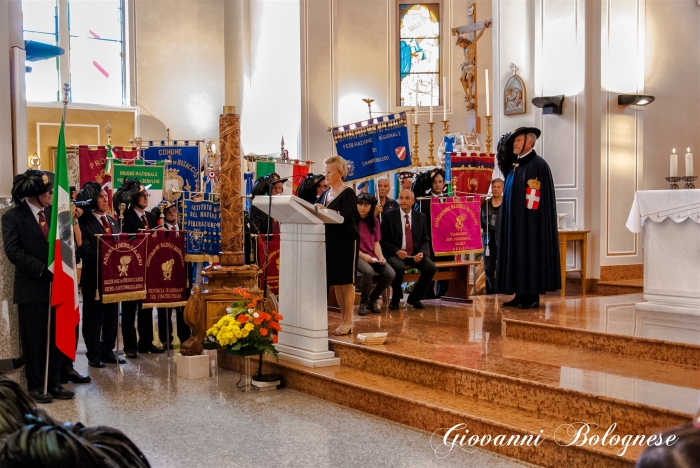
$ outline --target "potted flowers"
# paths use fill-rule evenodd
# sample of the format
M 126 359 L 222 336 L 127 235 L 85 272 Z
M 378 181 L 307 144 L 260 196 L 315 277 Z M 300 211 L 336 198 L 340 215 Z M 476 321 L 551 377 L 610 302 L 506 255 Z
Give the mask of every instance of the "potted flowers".
M 273 344 L 278 342 L 278 334 L 281 330 L 279 322 L 284 318 L 275 311 L 269 313 L 259 310 L 258 304 L 263 301 L 261 297 L 251 295 L 246 289 L 241 287 L 233 289 L 233 294 L 240 297 L 227 308 L 227 314 L 220 319 L 213 327 L 207 330 L 204 345 L 205 349 L 214 349 L 218 347 L 225 347 L 228 354 L 242 356 L 260 355 L 264 354 L 277 357 L 278 353 Z

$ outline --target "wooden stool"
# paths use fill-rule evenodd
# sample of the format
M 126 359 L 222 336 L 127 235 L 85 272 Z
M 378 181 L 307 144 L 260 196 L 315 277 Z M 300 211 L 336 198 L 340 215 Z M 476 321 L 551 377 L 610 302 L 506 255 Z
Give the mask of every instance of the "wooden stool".
M 574 231 L 570 230 L 559 230 L 558 232 L 560 255 L 561 285 L 561 297 L 565 297 L 566 283 L 566 273 L 571 272 L 580 272 L 582 279 L 582 295 L 586 295 L 586 267 L 587 245 L 587 235 L 591 230 L 578 230 Z M 567 242 L 569 241 L 580 241 L 582 246 L 581 253 L 581 269 L 566 270 L 566 262 Z

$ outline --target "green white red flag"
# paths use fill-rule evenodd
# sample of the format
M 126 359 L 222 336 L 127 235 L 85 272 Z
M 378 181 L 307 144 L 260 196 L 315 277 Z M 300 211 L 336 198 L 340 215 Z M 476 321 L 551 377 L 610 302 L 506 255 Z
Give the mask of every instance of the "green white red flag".
M 68 357 L 75 360 L 76 338 L 75 328 L 80 321 L 75 249 L 70 192 L 67 165 L 67 158 L 64 134 L 64 120 L 62 122 L 58 140 L 55 165 L 54 188 L 49 236 L 49 269 L 53 274 L 53 281 L 51 299 L 51 306 L 55 307 L 56 339 L 56 347 Z

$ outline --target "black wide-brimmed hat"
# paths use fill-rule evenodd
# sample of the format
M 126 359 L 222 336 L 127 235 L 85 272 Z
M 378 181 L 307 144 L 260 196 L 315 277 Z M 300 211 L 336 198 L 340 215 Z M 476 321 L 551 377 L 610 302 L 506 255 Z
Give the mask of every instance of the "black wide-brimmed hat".
M 517 136 L 525 134 L 532 133 L 539 139 L 541 135 L 541 130 L 535 127 L 519 127 L 510 134 L 507 138 L 507 143 L 512 147 L 514 141 Z
M 432 190 L 432 183 L 435 178 L 439 175 L 445 178 L 445 171 L 441 168 L 436 168 L 429 171 L 424 172 L 418 175 L 414 181 L 412 187 L 412 189 L 416 198 L 423 197 Z
M 277 183 L 283 183 L 287 181 L 287 178 L 281 178 L 275 171 L 257 179 L 254 183 L 252 191 L 252 196 L 254 197 L 260 195 L 268 195 L 272 186 Z
M 141 183 L 139 179 L 125 177 L 120 187 L 116 191 L 113 196 L 113 203 L 114 209 L 118 212 L 120 203 L 124 203 L 127 209 L 131 208 L 134 204 L 137 196 L 139 196 L 146 188 Z
M 316 174 L 310 173 L 305 176 L 302 182 L 298 186 L 296 195 L 300 198 L 310 203 L 315 203 L 317 197 L 316 192 L 317 192 L 317 188 L 320 182 L 325 179 L 325 176 L 321 174 Z
M 15 204 L 19 204 L 23 198 L 38 196 L 53 190 L 53 183 L 48 174 L 44 171 L 32 169 L 28 169 L 25 173 L 16 175 L 13 180 L 13 186 L 11 192 L 12 197 Z

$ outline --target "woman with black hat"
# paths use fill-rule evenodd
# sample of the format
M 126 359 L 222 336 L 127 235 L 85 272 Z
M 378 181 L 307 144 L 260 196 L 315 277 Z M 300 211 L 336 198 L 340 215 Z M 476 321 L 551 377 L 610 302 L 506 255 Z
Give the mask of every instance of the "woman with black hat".
M 325 181 L 325 176 L 321 174 L 308 173 L 298 186 L 296 195 L 300 198 L 314 205 L 318 200 L 320 196 L 327 188 L 321 183 Z
M 505 177 L 504 194 L 501 210 L 496 282 L 498 294 L 516 294 L 513 299 L 500 305 L 523 308 L 539 308 L 539 294 L 560 289 L 561 285 L 555 190 L 550 168 L 546 161 L 534 151 L 534 144 L 541 134 L 539 129 L 532 127 L 520 127 L 507 137 L 499 151 L 499 165 Z

